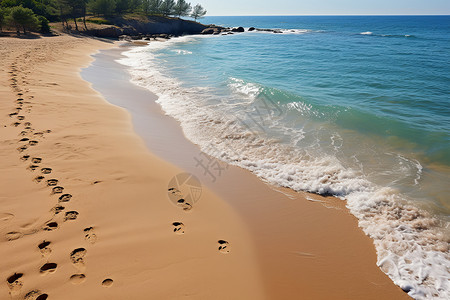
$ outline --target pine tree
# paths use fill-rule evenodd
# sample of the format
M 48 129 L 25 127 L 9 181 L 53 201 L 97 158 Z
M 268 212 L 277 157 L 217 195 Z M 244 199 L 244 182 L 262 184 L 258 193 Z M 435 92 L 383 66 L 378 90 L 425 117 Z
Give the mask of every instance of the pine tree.
M 198 20 L 196 19 L 203 18 L 205 14 L 206 16 L 207 11 L 199 4 L 198 4 L 196 5 L 195 5 L 192 11 L 191 16 L 193 18 L 194 18 L 196 22 Z
M 39 28 L 39 22 L 36 16 L 31 9 L 20 6 L 16 6 L 11 8 L 10 13 L 7 17 L 7 20 L 10 25 L 16 27 L 18 33 L 22 29 L 25 35 L 27 30 L 34 30 Z
M 174 14 L 179 17 L 184 16 L 189 16 L 192 9 L 191 4 L 186 2 L 185 0 L 178 0 L 175 6 L 174 10 Z
M 175 0 L 164 0 L 161 5 L 160 8 L 160 13 L 164 15 L 165 16 L 174 15 Z

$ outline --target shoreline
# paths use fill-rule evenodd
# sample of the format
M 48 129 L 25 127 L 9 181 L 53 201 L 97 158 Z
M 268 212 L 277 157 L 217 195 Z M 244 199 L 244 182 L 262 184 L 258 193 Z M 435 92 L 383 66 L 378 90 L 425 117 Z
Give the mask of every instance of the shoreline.
M 131 112 L 135 131 L 143 138 L 151 152 L 194 174 L 206 185 L 232 206 L 242 217 L 250 229 L 258 250 L 258 258 L 264 274 L 264 284 L 269 297 L 287 297 L 300 293 L 311 293 L 317 299 L 331 297 L 356 298 L 361 297 L 372 299 L 367 293 L 371 290 L 361 278 L 362 274 L 354 273 L 350 276 L 344 270 L 353 268 L 372 273 L 371 284 L 383 286 L 383 290 L 373 294 L 373 299 L 379 298 L 384 292 L 386 297 L 409 297 L 386 276 L 376 265 L 376 257 L 373 243 L 357 226 L 356 218 L 351 215 L 345 207 L 345 202 L 336 198 L 304 193 L 296 193 L 287 189 L 270 187 L 248 171 L 229 165 L 225 174 L 212 183 L 195 165 L 194 157 L 201 152 L 198 148 L 185 138 L 177 121 L 165 115 L 158 104 L 154 103 L 156 96 L 144 88 L 122 81 L 130 78 L 126 71 L 126 67 L 114 61 L 119 58 L 124 50 L 115 49 L 95 55 L 96 59 L 88 69 L 83 70 L 83 77 L 93 83 L 93 87 L 101 92 L 109 102 L 126 108 Z M 329 269 L 340 272 L 344 271 L 347 277 L 334 283 L 329 283 L 336 277 L 325 279 L 329 285 L 335 285 L 327 293 L 321 294 L 310 288 L 319 286 L 318 282 L 324 279 L 324 268 L 316 274 L 315 269 L 319 265 L 327 269 L 326 273 L 332 273 Z M 331 249 L 335 250 L 343 246 L 340 240 L 346 240 L 344 249 L 331 255 L 323 249 L 332 244 Z M 361 249 L 356 263 L 346 256 L 355 249 Z M 290 255 L 311 258 L 312 262 L 294 262 Z M 107 74 L 114 74 L 112 88 L 106 86 L 104 81 Z M 310 252 L 294 250 L 305 246 L 309 241 Z M 306 276 L 300 270 L 308 274 L 305 285 L 299 282 L 299 277 Z M 347 293 L 343 290 L 352 281 L 352 291 Z M 306 236 L 293 236 L 307 228 Z M 311 228 L 312 224 L 326 227 L 327 229 Z M 119 95 L 128 95 L 126 103 Z M 308 221 L 296 219 L 301 216 L 307 217 Z M 311 236 L 318 237 L 312 244 L 310 240 Z M 335 292 L 340 290 L 343 294 L 339 297 Z M 148 128 L 159 128 L 156 132 Z M 314 260 L 326 260 L 319 263 Z M 354 290 L 353 285 L 359 285 Z M 366 262 L 372 260 L 371 264 Z

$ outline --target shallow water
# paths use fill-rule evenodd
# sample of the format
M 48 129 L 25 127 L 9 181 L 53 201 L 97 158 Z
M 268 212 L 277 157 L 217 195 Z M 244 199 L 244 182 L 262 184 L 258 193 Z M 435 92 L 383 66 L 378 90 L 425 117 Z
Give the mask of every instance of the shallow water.
M 159 96 L 158 102 L 166 113 L 179 121 L 186 136 L 208 154 L 251 171 L 262 179 L 276 185 L 323 194 L 330 194 L 346 199 L 349 209 L 359 220 L 359 225 L 374 241 L 378 254 L 380 267 L 399 285 L 415 298 L 449 298 L 449 257 L 448 242 L 450 158 L 450 100 L 450 17 L 210 17 L 203 21 L 220 25 L 284 29 L 282 34 L 255 32 L 222 36 L 193 36 L 174 39 L 164 43 L 156 43 L 127 52 L 123 64 L 130 66 L 133 82 L 154 92 Z

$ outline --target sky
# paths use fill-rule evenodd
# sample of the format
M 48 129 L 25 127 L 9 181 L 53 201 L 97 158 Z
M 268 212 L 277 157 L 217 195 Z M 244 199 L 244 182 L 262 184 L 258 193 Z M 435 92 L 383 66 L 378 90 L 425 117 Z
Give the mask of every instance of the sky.
M 450 15 L 450 0 L 190 0 L 193 5 L 200 3 L 207 11 L 207 16 L 253 15 L 429 15 Z

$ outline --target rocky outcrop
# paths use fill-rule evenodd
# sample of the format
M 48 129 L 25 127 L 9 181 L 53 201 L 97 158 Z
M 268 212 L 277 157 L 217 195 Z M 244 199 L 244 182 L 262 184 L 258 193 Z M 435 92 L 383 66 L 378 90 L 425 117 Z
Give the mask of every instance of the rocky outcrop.
M 115 18 L 111 20 L 113 24 L 123 29 L 123 34 L 131 35 L 134 34 L 171 34 L 176 36 L 190 34 L 199 34 L 209 26 L 196 22 L 177 18 L 154 16 L 150 16 L 145 21 L 133 19 Z
M 117 27 L 110 26 L 112 27 L 108 27 L 99 29 L 94 29 L 86 31 L 87 34 L 92 35 L 97 37 L 108 38 L 117 38 L 122 35 L 124 34 L 123 30 Z
M 282 31 L 277 29 L 265 29 L 255 28 L 256 31 L 261 31 L 275 33 L 282 33 Z
M 245 29 L 242 27 L 235 27 L 237 28 L 233 28 L 232 27 L 231 32 L 245 32 Z
M 207 28 L 202 31 L 201 34 L 206 34 L 206 35 L 210 34 L 217 35 L 215 34 L 219 34 L 224 31 L 225 31 L 225 28 L 212 25 L 209 25 L 211 26 Z
M 206 25 L 196 22 L 178 18 L 154 16 L 138 19 L 134 19 L 118 17 L 107 20 L 114 25 L 105 26 L 87 31 L 87 33 L 95 36 L 109 38 L 118 38 L 127 40 L 144 39 L 149 40 L 158 38 L 167 39 L 174 36 L 178 36 L 190 34 L 194 34 L 215 35 L 222 34 L 222 35 L 245 32 L 245 28 L 241 27 L 227 28 L 215 25 Z M 275 29 L 265 29 L 250 27 L 247 31 L 259 31 L 275 33 L 282 33 L 282 31 Z
M 90 30 L 86 32 L 91 35 L 108 38 L 117 38 L 121 36 L 144 36 L 162 34 L 177 36 L 189 34 L 199 34 L 206 29 L 210 27 L 197 22 L 176 18 L 155 16 L 151 16 L 144 19 L 127 19 L 118 17 L 107 20 L 114 25 L 104 27 Z

